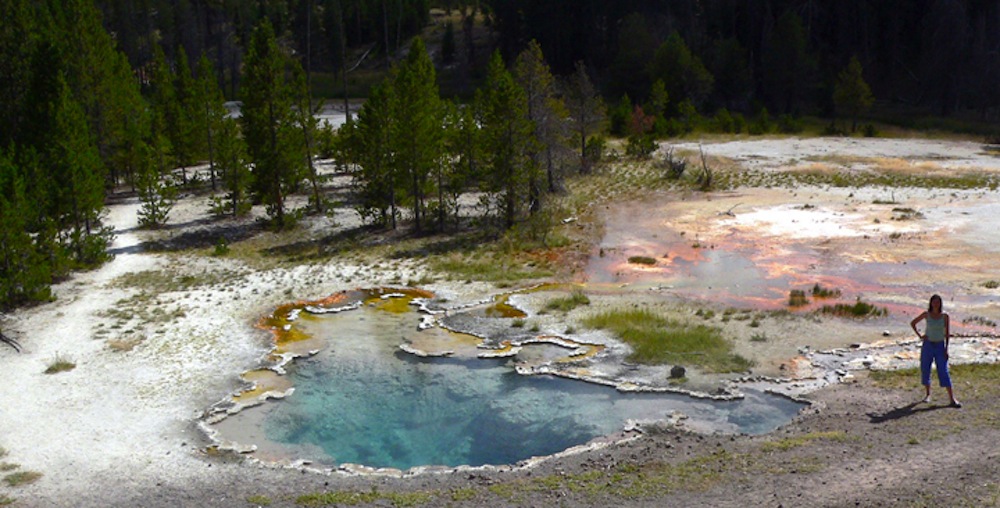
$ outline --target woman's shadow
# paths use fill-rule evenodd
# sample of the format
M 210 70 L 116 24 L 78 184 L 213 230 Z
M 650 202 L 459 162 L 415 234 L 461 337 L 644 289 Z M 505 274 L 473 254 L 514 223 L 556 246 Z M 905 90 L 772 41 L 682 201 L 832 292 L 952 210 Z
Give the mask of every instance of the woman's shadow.
M 919 413 L 946 408 L 949 406 L 943 405 L 931 405 L 920 402 L 914 402 L 903 406 L 892 409 L 884 413 L 867 413 L 870 419 L 870 423 L 875 424 L 881 423 L 906 417 Z M 917 408 L 921 405 L 925 406 Z

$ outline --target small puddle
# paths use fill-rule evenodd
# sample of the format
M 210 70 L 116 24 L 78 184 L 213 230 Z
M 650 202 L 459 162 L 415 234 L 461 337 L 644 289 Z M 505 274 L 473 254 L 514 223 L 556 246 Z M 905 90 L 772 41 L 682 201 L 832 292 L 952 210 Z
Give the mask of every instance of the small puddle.
M 343 307 L 348 310 L 298 319 L 273 317 L 268 321 L 283 332 L 312 345 L 322 345 L 318 353 L 287 364 L 285 377 L 265 371 L 252 371 L 243 377 L 262 384 L 233 400 L 241 403 L 268 390 L 282 391 L 295 387 L 290 396 L 243 409 L 212 424 L 221 443 L 255 446 L 254 456 L 264 460 L 288 462 L 303 460 L 329 467 L 346 464 L 405 470 L 419 466 L 502 465 L 551 454 L 623 431 L 628 421 L 664 421 L 684 415 L 685 426 L 696 430 L 756 434 L 769 432 L 789 421 L 803 406 L 789 399 L 749 389 L 742 399 L 724 401 L 698 398 L 676 393 L 621 392 L 608 386 L 549 375 L 523 375 L 514 365 L 563 363 L 596 354 L 600 347 L 574 343 L 561 337 L 540 336 L 504 350 L 484 350 L 481 339 L 435 327 L 418 330 L 421 314 L 414 310 L 413 300 L 428 294 L 407 294 L 394 290 L 373 290 L 353 299 L 362 303 Z M 310 305 L 281 308 L 294 316 Z

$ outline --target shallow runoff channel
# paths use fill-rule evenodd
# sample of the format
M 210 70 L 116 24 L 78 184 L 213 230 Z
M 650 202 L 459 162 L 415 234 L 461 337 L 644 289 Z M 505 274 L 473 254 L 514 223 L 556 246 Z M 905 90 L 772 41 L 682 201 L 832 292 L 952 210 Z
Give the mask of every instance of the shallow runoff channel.
M 242 451 L 264 461 L 305 464 L 342 469 L 386 468 L 405 470 L 425 466 L 451 467 L 516 464 L 527 459 L 554 454 L 575 446 L 604 442 L 626 435 L 629 424 L 685 418 L 685 425 L 696 430 L 755 434 L 766 433 L 789 421 L 803 405 L 787 398 L 747 389 L 741 399 L 715 400 L 681 393 L 623 392 L 612 387 L 548 374 L 525 375 L 514 368 L 520 356 L 549 364 L 590 361 L 589 346 L 554 336 L 512 345 L 507 340 L 487 346 L 487 339 L 453 332 L 432 325 L 431 311 L 414 309 L 424 300 L 420 291 L 367 290 L 319 305 L 307 304 L 284 306 L 263 323 L 276 333 L 275 359 L 287 359 L 302 353 L 298 360 L 244 375 L 257 386 L 217 406 L 209 428 L 221 447 Z

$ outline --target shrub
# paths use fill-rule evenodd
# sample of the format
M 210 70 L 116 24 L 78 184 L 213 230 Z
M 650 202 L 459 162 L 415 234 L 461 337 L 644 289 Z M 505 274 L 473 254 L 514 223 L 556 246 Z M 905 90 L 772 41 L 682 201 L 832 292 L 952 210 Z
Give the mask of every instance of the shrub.
M 656 263 L 655 258 L 647 256 L 630 256 L 628 259 L 628 263 L 632 264 L 655 265 Z
M 790 291 L 788 305 L 792 307 L 799 307 L 807 305 L 810 302 L 806 296 L 805 291 L 801 290 L 796 290 L 794 289 Z
M 213 255 L 219 257 L 227 255 L 231 251 L 226 240 L 224 237 L 220 236 L 217 241 L 214 248 Z
M 732 115 L 733 120 L 732 129 L 732 133 L 737 134 L 747 131 L 747 122 L 744 116 L 740 113 L 736 113 Z
M 751 135 L 763 135 L 772 132 L 774 127 L 771 121 L 767 108 L 762 108 L 760 112 L 748 129 Z
M 656 149 L 657 146 L 653 136 L 646 134 L 643 135 L 635 135 L 629 136 L 626 148 L 626 155 L 640 159 L 648 159 Z
M 734 119 L 726 107 L 718 110 L 712 120 L 712 125 L 715 130 L 722 133 L 730 133 L 734 132 L 735 124 Z
M 792 134 L 802 132 L 803 128 L 801 121 L 788 114 L 784 114 L 779 117 L 778 122 L 778 129 L 781 133 Z
M 878 135 L 878 131 L 872 123 L 866 123 L 862 128 L 862 132 L 864 137 L 869 138 L 875 137 Z
M 841 296 L 841 291 L 838 289 L 829 289 L 824 287 L 817 283 L 812 289 L 812 296 L 815 298 L 835 298 Z
M 687 160 L 675 156 L 673 148 L 669 148 L 664 157 L 663 165 L 666 170 L 667 178 L 674 180 L 680 179 L 683 175 L 686 169 L 687 164 Z
M 599 164 L 603 160 L 606 149 L 607 141 L 605 137 L 601 136 L 594 136 L 587 140 L 584 151 L 585 155 L 585 161 L 586 167 L 584 168 L 585 172 L 590 169 L 593 165 Z

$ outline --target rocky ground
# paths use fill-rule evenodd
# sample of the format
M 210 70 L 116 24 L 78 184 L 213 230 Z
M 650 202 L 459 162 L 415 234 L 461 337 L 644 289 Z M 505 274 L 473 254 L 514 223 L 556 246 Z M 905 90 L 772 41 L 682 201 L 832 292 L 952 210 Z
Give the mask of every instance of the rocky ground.
M 815 405 L 792 423 L 769 436 L 700 435 L 669 427 L 649 429 L 638 437 L 547 460 L 526 468 L 491 468 L 399 477 L 325 474 L 265 466 L 236 457 L 211 455 L 194 423 L 204 410 L 241 386 L 238 375 L 257 366 L 270 347 L 268 335 L 252 327 L 258 318 L 285 301 L 320 298 L 344 289 L 399 284 L 433 275 L 418 261 L 397 261 L 384 265 L 344 256 L 331 263 L 278 261 L 255 255 L 211 256 L 220 235 L 236 250 L 263 251 L 278 243 L 251 220 L 217 223 L 206 219 L 206 196 L 188 195 L 177 205 L 168 228 L 153 232 L 136 229 L 137 199 L 126 196 L 111 204 L 108 222 L 116 227 L 115 259 L 96 271 L 79 274 L 54 288 L 58 301 L 2 316 L 2 330 L 18 339 L 26 351 L 0 350 L 5 381 L 0 391 L 0 477 L 17 471 L 42 473 L 33 483 L 0 482 L 0 506 L 275 506 L 343 504 L 457 506 L 688 506 L 992 506 L 998 501 L 996 374 L 955 375 L 964 409 L 943 408 L 943 392 L 932 405 L 912 405 L 920 396 L 915 381 L 888 386 L 870 380 L 864 363 L 842 384 L 808 386 Z M 830 250 L 860 244 L 866 260 L 892 263 L 925 255 L 936 262 L 959 257 L 941 279 L 956 293 L 975 297 L 947 300 L 960 315 L 980 315 L 979 325 L 1000 315 L 983 283 L 991 277 L 988 263 L 1000 248 L 989 235 L 995 192 L 987 190 L 956 191 L 908 190 L 905 198 L 937 203 L 924 222 L 891 223 L 882 236 L 909 235 L 901 248 L 860 236 L 832 241 Z M 897 174 L 1000 173 L 1000 160 L 974 143 L 909 140 L 832 140 L 745 141 L 706 146 L 706 151 L 758 172 L 865 170 L 877 165 Z M 731 232 L 780 236 L 782 223 L 772 213 L 784 203 L 853 207 L 820 217 L 819 222 L 858 228 L 887 211 L 866 206 L 892 188 L 881 186 L 860 197 L 817 187 L 809 199 L 776 191 L 761 192 L 759 203 L 747 202 L 747 193 L 664 205 L 667 211 L 701 229 L 706 217 L 729 222 L 721 213 L 735 203 L 761 215 L 739 212 L 721 231 L 698 230 L 722 240 Z M 905 313 L 881 326 L 837 324 L 837 320 L 775 319 L 762 322 L 768 347 L 750 348 L 750 330 L 732 328 L 740 352 L 766 351 L 754 360 L 769 374 L 788 372 L 803 345 L 819 349 L 880 340 L 883 326 L 895 342 L 908 339 Z M 288 242 L 310 245 L 358 221 L 350 209 L 338 209 L 332 217 L 309 220 Z M 474 301 L 498 291 L 493 285 L 438 282 L 430 288 L 454 301 Z M 892 303 L 912 313 L 922 298 L 922 287 Z M 68 359 L 77 367 L 61 374 L 42 373 L 57 359 Z M 912 365 L 912 356 L 893 352 L 881 366 Z M 694 219 L 677 212 L 691 208 Z

